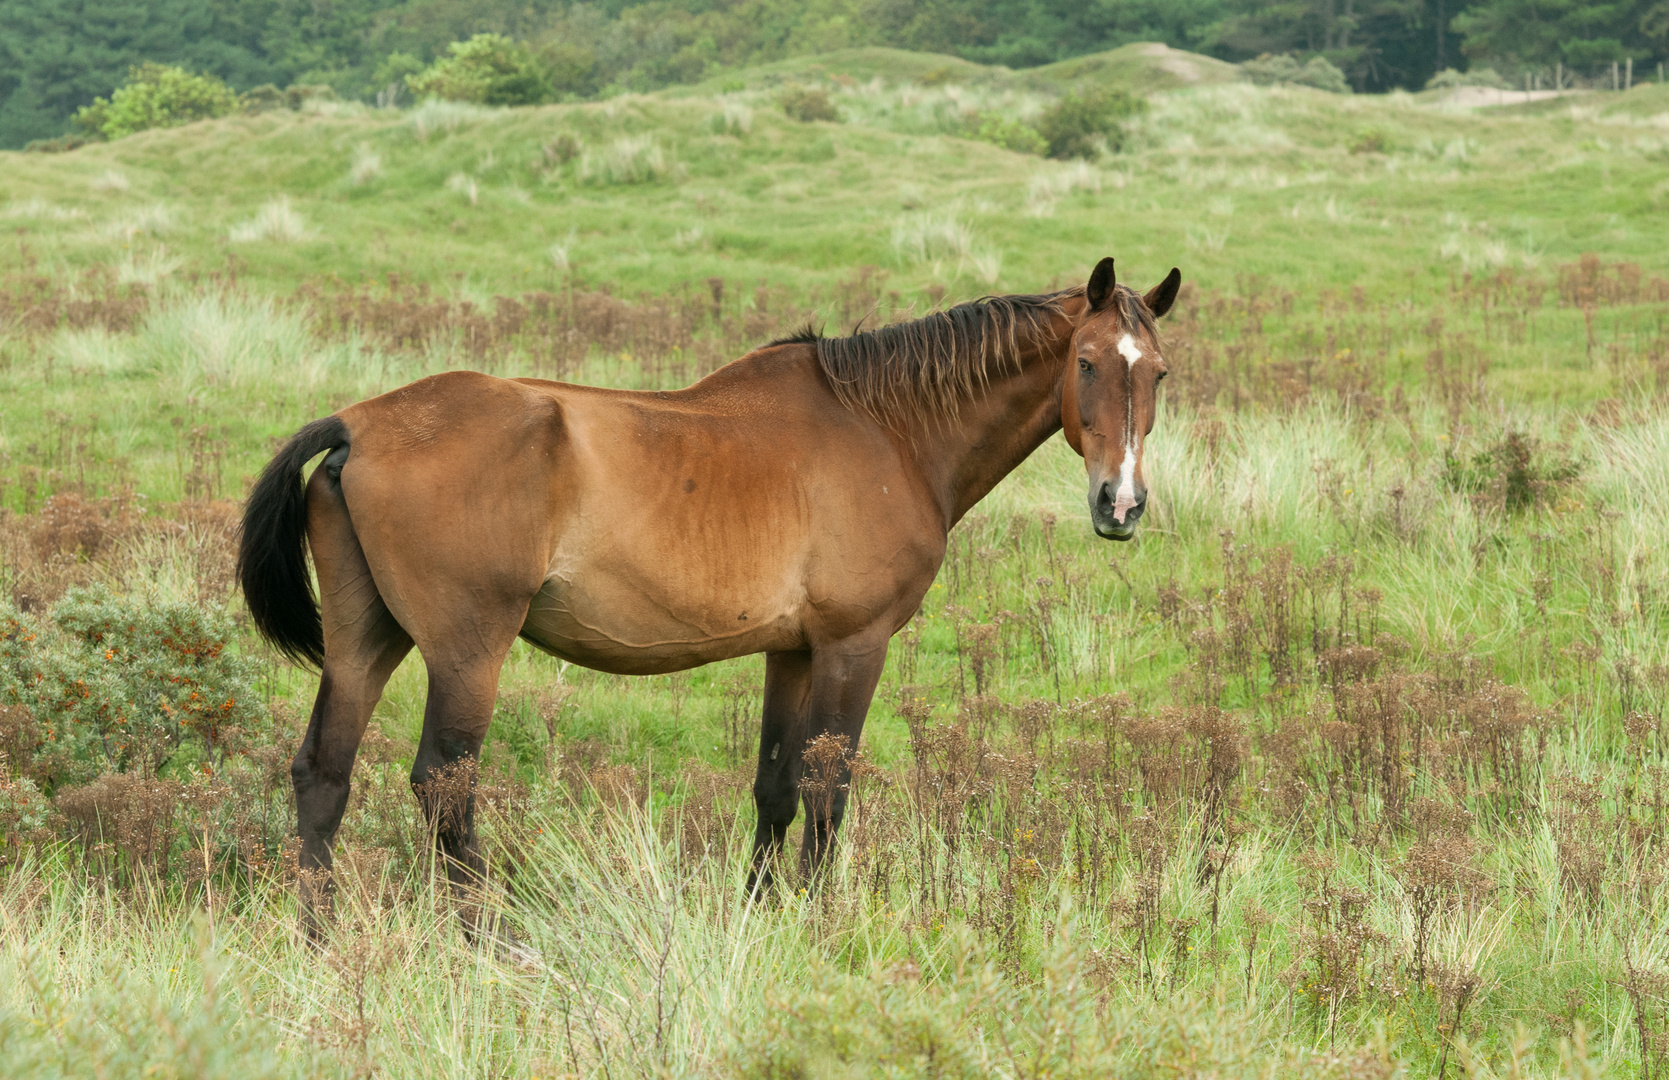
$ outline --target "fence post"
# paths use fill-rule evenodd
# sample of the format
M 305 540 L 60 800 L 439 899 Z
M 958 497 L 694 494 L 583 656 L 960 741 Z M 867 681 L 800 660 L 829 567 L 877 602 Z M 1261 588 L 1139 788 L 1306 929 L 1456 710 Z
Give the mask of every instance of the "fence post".
M 1562 60 L 1556 62 L 1556 69 L 1555 90 L 1562 93 L 1563 85 Z
M 1632 90 L 1632 68 L 1633 64 L 1632 57 L 1626 58 L 1626 72 L 1624 90 Z
M 1612 66 L 1613 88 L 1614 92 L 1620 90 L 1619 67 L 1618 62 L 1613 59 Z

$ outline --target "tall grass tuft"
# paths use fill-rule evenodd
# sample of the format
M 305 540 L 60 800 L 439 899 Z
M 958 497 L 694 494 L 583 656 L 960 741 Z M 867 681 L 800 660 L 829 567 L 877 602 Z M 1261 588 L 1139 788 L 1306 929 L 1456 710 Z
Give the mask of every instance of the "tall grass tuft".
M 471 206 L 478 205 L 479 197 L 479 184 L 475 177 L 463 172 L 457 172 L 449 176 L 446 185 L 447 189 L 457 193 L 467 200 Z
M 732 98 L 722 99 L 719 110 L 712 115 L 711 126 L 715 134 L 738 136 L 745 136 L 753 130 L 753 108 L 746 102 Z
M 365 144 L 360 144 L 355 150 L 349 171 L 349 180 L 351 185 L 357 187 L 362 186 L 380 177 L 383 173 L 382 156 Z
M 92 181 L 91 186 L 94 191 L 107 194 L 120 195 L 128 193 L 131 185 L 125 173 L 115 169 L 107 169 Z
M 485 119 L 498 115 L 503 111 L 484 106 L 461 102 L 429 99 L 407 112 L 405 121 L 420 142 L 427 141 L 430 136 L 437 133 L 449 134 Z
M 1099 195 L 1103 186 L 1103 175 L 1100 169 L 1086 161 L 1078 160 L 1054 170 L 1035 174 L 1028 183 L 1023 211 L 1030 217 L 1052 217 L 1058 200 L 1076 191 Z
M 952 214 L 925 212 L 905 216 L 895 224 L 892 233 L 892 242 L 895 253 L 904 261 L 925 262 L 948 259 L 960 260 L 969 256 L 973 250 L 974 238 L 971 228 Z
M 666 153 L 652 136 L 620 136 L 599 150 L 586 150 L 579 159 L 578 176 L 582 183 L 602 186 L 646 183 L 671 177 L 675 171 Z
M 268 201 L 251 220 L 232 226 L 228 237 L 234 242 L 243 243 L 266 241 L 282 243 L 293 243 L 307 239 L 310 234 L 306 221 L 291 205 L 288 196 L 282 195 Z

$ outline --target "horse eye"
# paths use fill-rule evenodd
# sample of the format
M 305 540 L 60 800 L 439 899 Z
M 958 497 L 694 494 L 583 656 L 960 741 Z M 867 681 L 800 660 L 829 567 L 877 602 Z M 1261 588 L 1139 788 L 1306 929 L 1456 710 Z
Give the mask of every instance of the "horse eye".
M 1090 373 L 1093 369 L 1091 363 L 1086 359 L 1080 358 L 1078 362 L 1080 371 L 1084 373 Z
M 1156 377 L 1156 383 L 1161 382 L 1168 377 L 1168 371 L 1161 370 Z

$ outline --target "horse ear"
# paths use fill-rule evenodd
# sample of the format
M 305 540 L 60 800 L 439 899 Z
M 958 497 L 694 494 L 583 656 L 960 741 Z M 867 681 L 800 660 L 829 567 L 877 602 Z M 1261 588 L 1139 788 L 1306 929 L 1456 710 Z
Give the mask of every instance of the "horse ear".
M 1167 277 L 1144 296 L 1144 303 L 1156 318 L 1163 317 L 1172 307 L 1179 291 L 1182 278 L 1179 269 L 1173 267 Z
M 1112 257 L 1105 257 L 1098 263 L 1092 272 L 1086 288 L 1086 296 L 1092 311 L 1099 311 L 1107 304 L 1113 295 L 1116 282 L 1114 270 L 1114 261 Z

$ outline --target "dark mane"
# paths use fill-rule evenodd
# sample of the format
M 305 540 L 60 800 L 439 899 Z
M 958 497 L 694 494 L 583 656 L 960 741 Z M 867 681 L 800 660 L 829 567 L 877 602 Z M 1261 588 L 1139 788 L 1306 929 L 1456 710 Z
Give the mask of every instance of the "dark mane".
M 1054 294 L 989 296 L 914 320 L 838 338 L 825 338 L 810 327 L 769 344 L 814 344 L 819 364 L 841 402 L 849 408 L 869 413 L 881 421 L 955 419 L 960 403 L 980 393 L 992 377 L 1020 369 L 1021 347 L 1039 332 L 1046 317 L 1061 313 L 1061 299 L 1083 293 L 1082 287 Z M 1114 291 L 1124 323 L 1154 332 L 1155 320 L 1137 293 L 1119 284 Z
M 883 422 L 904 420 L 917 422 L 956 418 L 961 403 L 982 391 L 991 378 L 1020 369 L 1022 346 L 1034 339 L 1048 317 L 1059 313 L 1061 294 L 989 296 L 919 318 L 840 338 L 816 338 L 817 359 L 838 398 L 849 408 L 871 414 Z

